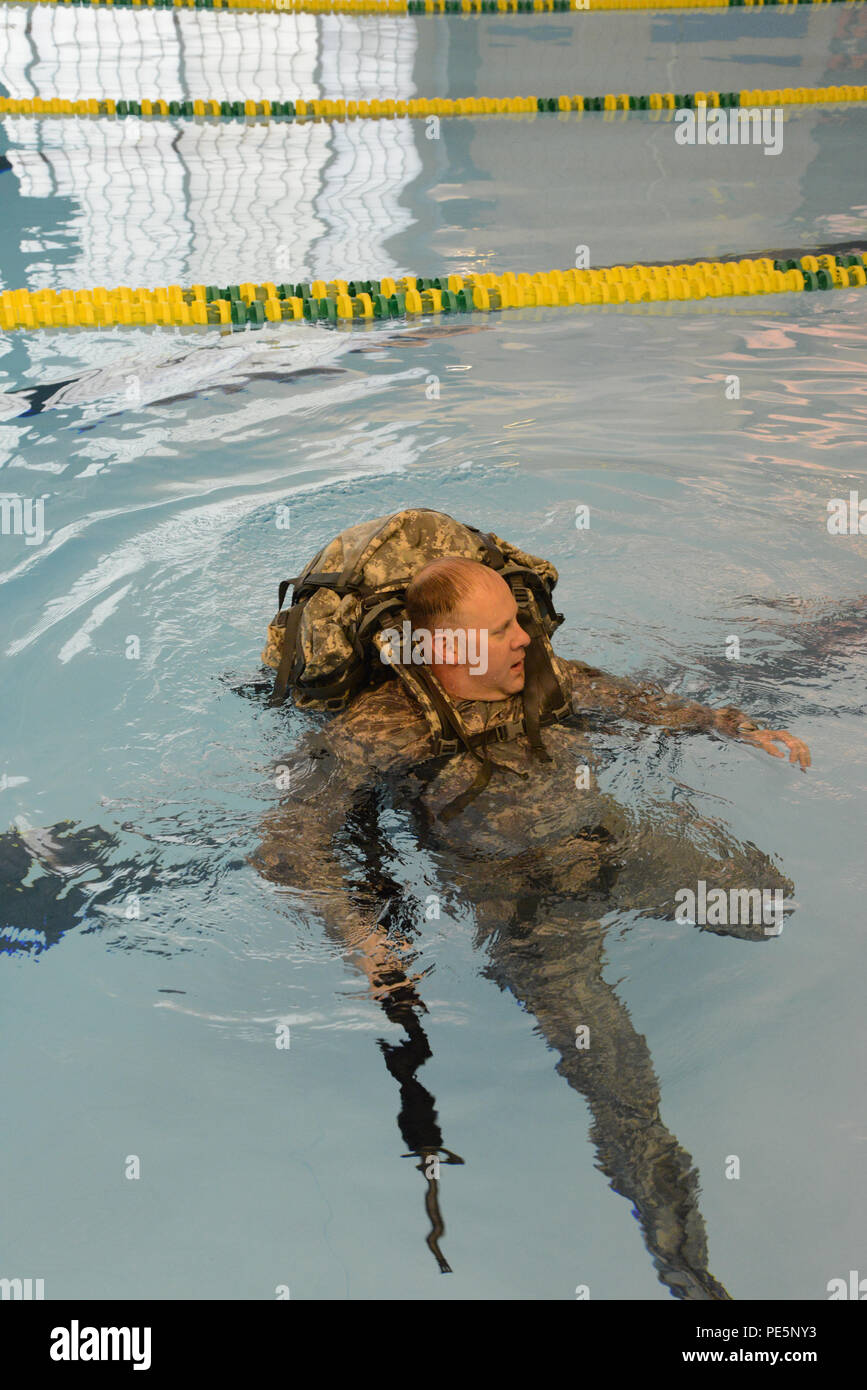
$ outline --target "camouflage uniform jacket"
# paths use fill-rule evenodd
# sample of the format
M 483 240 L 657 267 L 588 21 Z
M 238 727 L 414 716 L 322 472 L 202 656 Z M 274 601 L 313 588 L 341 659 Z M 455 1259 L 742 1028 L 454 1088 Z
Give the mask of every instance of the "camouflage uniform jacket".
M 672 731 L 714 731 L 736 738 L 739 727 L 758 727 L 734 706 L 716 710 L 667 693 L 660 686 L 613 677 L 582 663 L 555 657 L 555 671 L 574 711 L 567 721 L 543 726 L 542 737 L 551 762 L 536 757 L 525 734 L 499 743 L 494 732 L 498 725 L 522 718 L 521 693 L 498 701 L 455 701 L 469 732 L 491 730 L 488 749 L 494 768 L 489 784 L 448 824 L 437 819 L 439 812 L 473 784 L 480 762 L 467 751 L 437 759 L 428 725 L 413 698 L 395 676 L 357 696 L 350 707 L 319 732 L 308 736 L 284 763 L 289 775 L 289 800 L 268 819 L 266 837 L 253 862 L 270 879 L 325 895 L 345 890 L 346 878 L 337 856 L 338 840 L 360 792 L 377 778 L 392 783 L 402 799 L 409 796 L 428 824 L 427 847 L 448 854 L 450 882 L 462 882 L 475 895 L 511 875 L 513 882 L 544 880 L 549 889 L 565 891 L 578 884 L 575 867 L 580 852 L 601 833 L 615 836 L 624 829 L 624 817 L 612 799 L 598 790 L 586 728 L 589 719 L 626 719 Z M 351 833 L 343 849 L 351 853 Z

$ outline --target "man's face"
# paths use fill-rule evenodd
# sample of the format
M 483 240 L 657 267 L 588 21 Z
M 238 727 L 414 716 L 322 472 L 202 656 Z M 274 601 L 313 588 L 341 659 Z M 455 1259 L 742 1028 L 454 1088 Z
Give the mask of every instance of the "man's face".
M 501 577 L 492 572 L 489 578 L 479 582 L 472 596 L 454 617 L 453 626 L 455 630 L 462 628 L 467 630 L 467 650 L 484 653 L 487 642 L 487 669 L 480 669 L 484 662 L 460 664 L 449 660 L 449 653 L 444 651 L 445 675 L 444 683 L 451 692 L 461 698 L 493 701 L 506 698 L 521 691 L 525 684 L 524 651 L 531 639 L 518 622 L 516 602 L 509 586 Z

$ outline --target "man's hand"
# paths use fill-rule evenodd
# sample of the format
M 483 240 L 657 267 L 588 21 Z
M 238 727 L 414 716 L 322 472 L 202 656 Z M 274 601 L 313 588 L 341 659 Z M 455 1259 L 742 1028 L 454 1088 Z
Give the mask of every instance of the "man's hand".
M 806 744 L 785 730 L 774 731 L 757 729 L 753 731 L 742 731 L 737 736 L 745 741 L 755 745 L 775 757 L 785 757 L 784 753 L 774 746 L 775 741 L 781 743 L 789 749 L 789 762 L 798 763 L 804 770 L 811 765 L 811 756 Z

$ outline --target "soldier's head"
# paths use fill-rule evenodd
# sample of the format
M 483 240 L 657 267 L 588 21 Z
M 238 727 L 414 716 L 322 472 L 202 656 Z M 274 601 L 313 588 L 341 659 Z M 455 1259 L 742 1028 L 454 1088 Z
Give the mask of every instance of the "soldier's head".
M 431 669 L 445 689 L 457 699 L 501 700 L 520 691 L 524 685 L 524 651 L 531 639 L 517 620 L 517 605 L 509 585 L 490 567 L 461 557 L 441 557 L 426 564 L 414 577 L 406 591 L 405 602 L 414 637 L 417 632 L 430 633 Z

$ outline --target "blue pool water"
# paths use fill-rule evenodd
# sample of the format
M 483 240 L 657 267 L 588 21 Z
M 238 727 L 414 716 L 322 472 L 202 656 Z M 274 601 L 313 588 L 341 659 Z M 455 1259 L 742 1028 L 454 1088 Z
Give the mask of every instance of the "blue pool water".
M 285 1284 L 294 1298 L 569 1299 L 586 1283 L 593 1298 L 667 1299 L 630 1206 L 599 1169 L 588 1102 L 565 1082 L 533 1016 L 486 978 L 469 902 L 453 903 L 417 937 L 428 1056 L 416 1076 L 432 1099 L 444 1145 L 464 1160 L 440 1172 L 446 1279 L 426 1244 L 425 1184 L 397 1126 L 402 1099 L 382 1048 L 403 1040 L 303 900 L 278 894 L 247 862 L 277 801 L 272 768 L 307 726 L 298 712 L 269 710 L 235 690 L 253 679 L 277 587 L 345 525 L 409 506 L 437 507 L 551 559 L 559 569 L 557 650 L 619 674 L 654 678 L 710 705 L 734 703 L 811 745 L 808 774 L 742 745 L 626 731 L 602 739 L 604 788 L 636 813 L 680 802 L 776 857 L 795 883 L 797 909 L 779 938 L 761 945 L 619 911 L 606 917 L 604 978 L 647 1043 L 666 1125 L 697 1166 L 710 1269 L 735 1298 L 826 1299 L 828 1281 L 864 1263 L 863 1021 L 865 538 L 829 535 L 827 502 L 865 488 L 865 292 L 615 308 L 535 310 L 338 330 L 287 325 L 240 333 L 115 330 L 0 334 L 0 496 L 44 502 L 45 539 L 2 534 L 2 828 L 67 826 L 84 861 L 63 877 L 37 869 L 5 898 L 1 980 L 8 1170 L 19 1175 L 4 1214 L 3 1276 L 44 1277 L 47 1297 L 270 1299 Z M 595 265 L 867 242 L 863 112 L 856 106 L 789 112 L 783 152 L 678 147 L 670 124 L 646 116 L 444 121 L 435 141 L 420 123 L 366 122 L 347 127 L 4 119 L 0 128 L 1 287 L 144 285 L 567 266 L 583 244 Z M 819 85 L 863 81 L 867 23 L 857 8 L 431 21 L 2 8 L 0 74 L 7 94 L 78 96 L 498 95 Z M 431 868 L 398 822 L 392 824 L 393 873 L 411 889 Z M 277 1025 L 290 1025 L 291 1048 L 274 1048 Z M 575 529 L 577 505 L 590 506 L 590 530 Z

